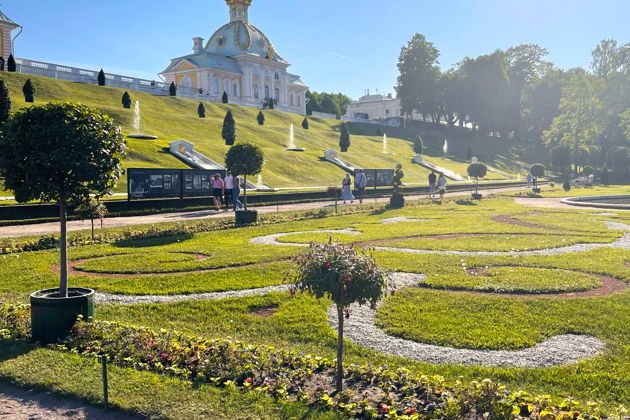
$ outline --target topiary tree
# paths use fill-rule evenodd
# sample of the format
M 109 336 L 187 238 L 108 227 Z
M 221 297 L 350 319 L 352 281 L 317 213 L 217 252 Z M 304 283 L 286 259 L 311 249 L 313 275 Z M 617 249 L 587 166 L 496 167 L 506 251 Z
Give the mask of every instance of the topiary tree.
M 265 117 L 262 111 L 259 111 L 259 113 L 257 117 L 257 121 L 260 126 L 264 126 L 265 122 Z
M 204 104 L 200 102 L 198 106 L 197 111 L 199 118 L 205 118 L 206 116 L 206 111 L 205 106 Z
M 550 149 L 550 159 L 552 166 L 560 168 L 562 172 L 564 177 L 566 177 L 566 170 L 571 164 L 571 152 L 569 148 L 565 146 L 558 146 Z
M 222 102 L 223 104 L 227 104 L 229 103 L 229 99 L 228 95 L 226 91 L 224 91 L 222 97 Z
M 173 97 L 177 96 L 177 86 L 174 82 L 171 82 L 170 86 L 169 84 L 169 94 L 172 98 Z
M 25 102 L 29 103 L 33 103 L 34 101 L 34 96 L 36 92 L 36 88 L 32 82 L 30 78 L 29 77 L 23 86 L 23 93 L 25 98 Z
M 105 86 L 106 82 L 106 77 L 103 69 L 101 69 L 97 77 L 98 86 Z
M 347 151 L 351 144 L 350 139 L 350 134 L 347 127 L 345 123 L 342 123 L 341 130 L 340 139 L 339 144 L 341 152 L 347 152 Z
M 487 166 L 482 163 L 472 163 L 467 167 L 467 172 L 470 177 L 475 179 L 475 194 L 479 195 L 478 194 L 478 190 L 479 178 L 484 178 L 487 173 Z
M 538 188 L 537 184 L 538 178 L 544 177 L 546 169 L 543 165 L 539 163 L 532 164 L 529 171 L 533 178 L 533 188 Z
M 92 244 L 95 240 L 94 219 L 100 219 L 101 230 L 103 226 L 103 218 L 108 214 L 108 210 L 106 206 L 102 202 L 92 199 L 87 202 L 82 204 L 77 208 L 77 212 L 82 219 L 90 219 L 91 223 L 91 232 Z
M 245 185 L 244 190 L 244 206 L 246 212 L 247 210 L 247 175 L 251 176 L 258 175 L 262 170 L 265 163 L 263 150 L 255 145 L 248 143 L 243 143 L 231 147 L 226 154 L 225 163 L 228 170 L 235 176 L 243 176 Z
M 421 138 L 419 134 L 416 138 L 414 138 L 412 146 L 413 148 L 414 153 L 419 154 L 417 155 L 422 155 L 424 146 L 422 138 Z
M 130 96 L 128 92 L 126 90 L 123 94 L 122 99 L 122 104 L 125 109 L 130 109 L 132 101 Z
M 466 156 L 468 161 L 472 160 L 473 156 L 474 158 L 473 151 L 471 145 L 469 145 L 466 152 Z
M 356 303 L 360 305 L 370 304 L 374 307 L 382 297 L 385 289 L 387 273 L 378 266 L 370 255 L 363 253 L 358 253 L 353 247 L 332 243 L 325 244 L 312 244 L 308 251 L 296 258 L 298 267 L 295 276 L 296 288 L 312 295 L 319 299 L 326 297 L 330 298 L 336 304 L 338 325 L 336 388 L 339 393 L 343 388 L 343 342 L 344 318 L 349 316 L 348 307 L 352 304 Z
M 5 127 L 4 134 L 0 140 L 0 176 L 4 177 L 5 187 L 13 191 L 17 201 L 22 203 L 37 199 L 45 202 L 56 201 L 59 205 L 61 231 L 60 246 L 61 259 L 60 270 L 59 297 L 68 297 L 68 271 L 66 223 L 68 206 L 89 202 L 92 193 L 98 198 L 110 192 L 122 173 L 122 161 L 126 151 L 125 142 L 118 125 L 104 113 L 79 104 L 65 103 L 56 103 L 24 109 L 15 114 Z
M 12 102 L 10 98 L 10 93 L 6 85 L 3 80 L 0 80 L 0 124 L 5 122 L 9 120 L 10 115 L 12 111 Z
M 17 68 L 17 65 L 14 57 L 13 54 L 11 54 L 8 59 L 7 64 L 7 68 L 8 72 L 16 72 Z
M 222 136 L 225 141 L 226 145 L 230 146 L 234 145 L 236 138 L 236 130 L 235 121 L 232 114 L 229 109 L 224 119 L 222 131 Z
M 302 128 L 305 130 L 309 130 L 309 122 L 307 117 L 305 117 L 302 122 Z

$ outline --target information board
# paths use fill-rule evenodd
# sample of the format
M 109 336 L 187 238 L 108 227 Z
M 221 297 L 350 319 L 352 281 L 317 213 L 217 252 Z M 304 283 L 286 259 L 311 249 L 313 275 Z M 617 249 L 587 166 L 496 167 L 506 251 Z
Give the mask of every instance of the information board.
M 143 169 L 131 168 L 127 170 L 128 196 L 129 200 L 136 199 L 203 196 L 209 196 L 212 194 L 211 179 L 213 175 L 218 174 L 224 179 L 226 172 L 225 170 L 197 170 L 175 169 Z
M 393 186 L 394 173 L 394 169 L 364 169 L 363 172 L 365 173 L 367 180 L 367 187 L 376 188 L 374 187 L 389 186 L 389 187 Z

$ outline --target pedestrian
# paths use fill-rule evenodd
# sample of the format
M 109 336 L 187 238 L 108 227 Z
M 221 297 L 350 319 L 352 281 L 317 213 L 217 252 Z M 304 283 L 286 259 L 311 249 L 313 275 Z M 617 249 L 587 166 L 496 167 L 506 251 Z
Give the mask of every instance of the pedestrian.
M 357 190 L 359 201 L 361 204 L 363 199 L 366 186 L 367 186 L 367 178 L 363 170 L 364 169 L 358 169 L 356 174 L 355 177 L 354 183 Z
M 5 60 L 3 56 L 0 56 L 0 71 L 4 71 L 5 67 Z
M 447 182 L 446 178 L 442 172 L 440 172 L 439 175 L 437 183 L 438 191 L 440 196 L 440 200 L 442 200 L 444 195 L 446 191 Z
M 212 183 L 212 192 L 213 202 L 215 206 L 217 211 L 221 211 L 221 200 L 224 194 L 225 184 L 218 173 L 213 176 L 211 183 Z
M 532 187 L 533 177 L 531 173 L 532 172 L 528 172 L 527 177 L 527 183 L 528 189 Z
M 431 198 L 435 197 L 435 193 L 437 189 L 437 177 L 434 170 L 432 170 L 428 177 L 429 191 L 429 198 Z
M 353 203 L 354 197 L 352 193 L 352 187 L 351 189 L 352 181 L 349 174 L 346 174 L 343 180 L 342 181 L 342 198 L 345 205 L 347 200 L 350 200 L 352 204 Z
M 242 203 L 239 200 L 240 192 L 240 188 L 242 184 L 243 186 L 243 182 L 240 177 L 237 176 L 233 178 L 233 187 L 232 194 L 233 206 L 233 210 L 235 213 L 238 209 L 242 209 L 243 207 Z
M 230 171 L 227 171 L 224 180 L 224 202 L 226 209 L 228 209 L 231 201 L 233 199 L 234 179 Z

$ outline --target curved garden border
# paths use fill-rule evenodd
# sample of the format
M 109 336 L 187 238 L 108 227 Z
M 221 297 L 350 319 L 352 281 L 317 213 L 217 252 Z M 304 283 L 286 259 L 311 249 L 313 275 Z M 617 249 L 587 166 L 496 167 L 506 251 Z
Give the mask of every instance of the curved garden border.
M 561 200 L 561 203 L 570 205 L 574 206 L 587 207 L 609 209 L 630 210 L 630 204 L 609 203 L 601 202 L 600 201 L 611 199 L 626 199 L 630 200 L 630 195 L 612 195 L 610 196 L 598 196 L 576 197 L 568 198 Z

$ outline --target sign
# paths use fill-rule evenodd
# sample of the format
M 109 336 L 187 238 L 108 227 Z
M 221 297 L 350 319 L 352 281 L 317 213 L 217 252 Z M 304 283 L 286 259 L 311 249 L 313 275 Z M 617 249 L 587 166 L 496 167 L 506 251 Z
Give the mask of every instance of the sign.
M 394 169 L 364 169 L 363 172 L 365 173 L 367 180 L 367 187 L 375 188 L 382 186 L 393 186 L 394 173 Z
M 131 168 L 127 170 L 128 196 L 129 200 L 135 199 L 156 198 L 181 197 L 200 196 L 209 196 L 212 194 L 211 179 L 213 175 L 218 174 L 224 179 L 226 172 L 225 170 L 194 170 L 172 169 L 141 169 Z

